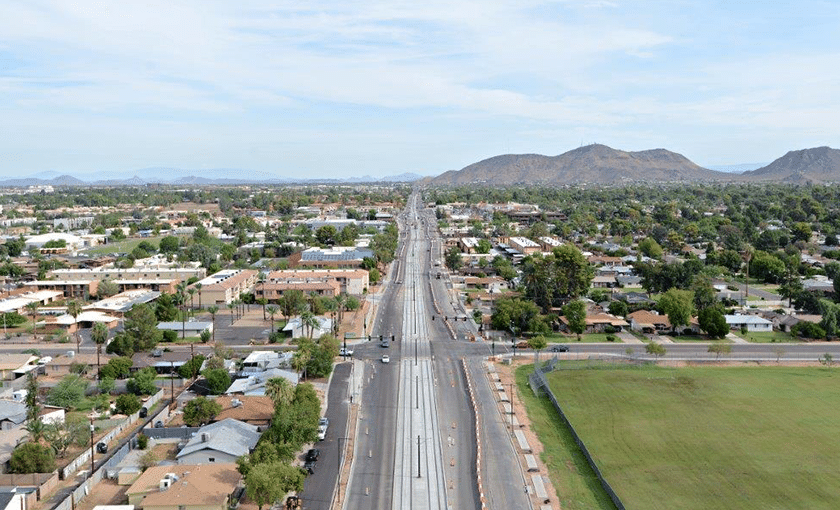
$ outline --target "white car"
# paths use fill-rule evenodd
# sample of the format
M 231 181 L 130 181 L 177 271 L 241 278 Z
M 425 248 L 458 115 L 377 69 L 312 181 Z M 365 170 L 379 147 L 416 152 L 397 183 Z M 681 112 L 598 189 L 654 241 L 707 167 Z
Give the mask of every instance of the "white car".
M 340 347 L 339 355 L 342 356 L 353 356 L 354 352 L 352 349 L 342 347 L 341 349 Z
M 318 440 L 324 440 L 329 425 L 329 421 L 325 416 L 319 420 L 318 433 Z
M 383 355 L 381 359 L 382 363 L 390 363 L 390 359 L 389 355 Z

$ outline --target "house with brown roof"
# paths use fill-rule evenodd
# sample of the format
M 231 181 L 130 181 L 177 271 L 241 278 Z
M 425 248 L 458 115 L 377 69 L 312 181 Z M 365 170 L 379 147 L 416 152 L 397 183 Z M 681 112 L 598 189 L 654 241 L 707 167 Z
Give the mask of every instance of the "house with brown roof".
M 369 288 L 369 274 L 367 270 L 361 269 L 334 269 L 327 268 L 323 269 L 291 269 L 274 271 L 268 274 L 266 279 L 266 283 L 280 282 L 289 279 L 334 279 L 340 284 L 340 293 L 344 293 L 350 295 L 361 295 Z M 258 285 L 256 291 L 258 294 L 261 286 L 262 285 Z
M 129 504 L 143 510 L 226 510 L 233 505 L 232 495 L 241 479 L 235 463 L 219 463 L 215 464 L 191 465 L 186 464 L 159 466 L 146 469 L 126 491 Z
M 654 311 L 643 310 L 639 310 L 626 316 L 630 321 L 631 328 L 636 331 L 651 334 L 659 332 L 666 332 L 672 329 L 671 323 L 666 315 L 661 315 Z
M 88 372 L 95 373 L 97 364 L 97 353 L 82 353 L 71 356 L 61 356 L 55 357 L 49 362 L 44 365 L 45 375 L 52 376 L 57 376 L 61 377 L 70 373 L 70 368 L 74 363 L 88 366 Z M 101 365 L 106 365 L 113 356 L 103 353 L 100 354 L 99 360 Z
M 613 315 L 606 313 L 592 313 L 587 311 L 585 333 L 603 333 L 610 327 L 619 332 L 630 325 L 625 320 Z M 565 316 L 561 316 L 559 320 L 562 328 L 568 331 L 568 321 Z
M 267 396 L 223 395 L 215 398 L 217 403 L 221 405 L 222 409 L 212 421 L 221 421 L 229 418 L 260 427 L 267 427 L 270 423 L 274 413 L 274 404 L 271 398 Z

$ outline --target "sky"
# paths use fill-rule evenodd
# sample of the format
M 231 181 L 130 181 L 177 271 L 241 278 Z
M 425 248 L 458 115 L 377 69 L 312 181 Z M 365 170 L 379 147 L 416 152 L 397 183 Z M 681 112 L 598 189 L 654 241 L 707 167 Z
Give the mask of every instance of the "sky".
M 559 154 L 591 142 L 624 150 L 671 149 L 704 166 L 769 162 L 788 151 L 825 145 L 838 147 L 840 108 L 840 1 L 758 1 L 485 0 L 331 1 L 167 0 L 125 1 L 5 0 L 0 14 L 0 177 L 19 177 L 51 172 L 81 176 L 163 167 L 203 170 L 229 168 L 288 177 L 388 176 L 405 172 L 433 175 L 503 153 Z

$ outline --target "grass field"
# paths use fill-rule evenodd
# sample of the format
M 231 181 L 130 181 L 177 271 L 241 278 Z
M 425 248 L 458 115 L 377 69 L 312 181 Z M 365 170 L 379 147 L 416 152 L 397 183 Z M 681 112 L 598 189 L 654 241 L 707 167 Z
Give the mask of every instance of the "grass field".
M 790 334 L 780 331 L 764 332 L 748 332 L 744 335 L 739 331 L 733 331 L 734 334 L 752 343 L 792 342 L 799 342 L 800 340 L 791 336 Z
M 646 367 L 642 368 L 555 371 L 548 377 L 553 391 L 605 475 L 628 508 L 649 509 L 800 509 L 837 508 L 840 497 L 840 472 L 836 469 L 840 451 L 840 392 L 835 391 L 840 380 L 840 371 L 824 368 L 757 367 L 696 367 L 680 368 Z M 549 464 L 553 476 L 569 476 L 562 462 Z M 530 413 L 545 406 L 534 398 L 528 402 Z M 554 441 L 538 430 L 544 444 Z
M 604 343 L 608 342 L 606 338 L 607 335 L 602 333 L 582 334 L 580 342 L 578 340 L 576 335 L 565 335 L 558 333 L 553 333 L 548 335 L 544 335 L 549 344 L 556 343 L 572 344 L 577 343 Z M 618 337 L 615 343 L 623 343 Z
M 552 483 L 556 490 L 561 506 L 565 510 L 614 510 L 615 506 L 601 487 L 599 482 L 572 438 L 570 431 L 566 428 L 547 397 L 538 399 L 528 385 L 528 375 L 532 370 L 532 365 L 517 368 L 516 377 L 519 393 L 526 406 L 529 420 L 544 446 L 541 458 L 548 468 Z

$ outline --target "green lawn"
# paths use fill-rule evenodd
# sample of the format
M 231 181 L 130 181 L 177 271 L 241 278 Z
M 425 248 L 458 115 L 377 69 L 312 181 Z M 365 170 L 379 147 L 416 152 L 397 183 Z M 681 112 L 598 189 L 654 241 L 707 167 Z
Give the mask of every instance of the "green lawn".
M 740 332 L 732 332 L 736 335 L 752 343 L 792 342 L 798 342 L 799 340 L 784 332 L 776 331 L 770 332 L 747 332 L 745 335 Z
M 840 380 L 840 371 L 824 368 L 755 367 L 704 367 L 670 368 L 648 366 L 641 368 L 557 371 L 548 376 L 552 389 L 609 482 L 629 508 L 650 509 L 800 509 L 836 508 L 840 497 L 840 473 L 836 468 L 840 450 L 840 392 L 835 391 Z M 553 477 L 568 477 L 568 466 L 557 462 L 550 464 Z M 529 412 L 545 412 L 541 403 L 528 399 Z M 556 441 L 538 429 L 544 444 Z
M 565 343 L 569 344 L 578 343 L 607 343 L 606 334 L 601 333 L 585 334 L 581 335 L 581 339 L 579 342 L 576 335 L 565 335 L 558 333 L 553 333 L 548 335 L 544 335 L 549 344 L 554 343 Z M 615 343 L 623 343 L 615 334 L 616 338 Z
M 614 505 L 602 488 L 599 482 L 572 438 L 571 434 L 560 419 L 547 397 L 538 399 L 530 389 L 527 377 L 532 370 L 533 364 L 516 369 L 516 378 L 520 395 L 527 408 L 528 417 L 534 430 L 538 435 L 544 447 L 541 459 L 549 469 L 549 474 L 562 508 L 566 510 L 581 510 L 614 509 Z

